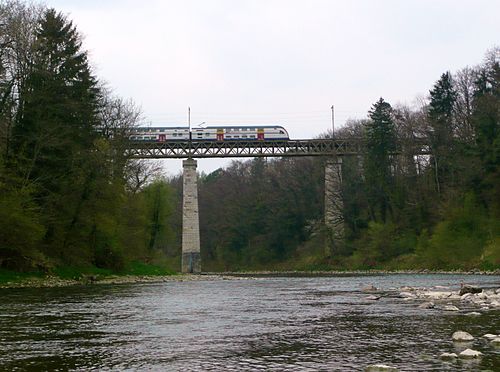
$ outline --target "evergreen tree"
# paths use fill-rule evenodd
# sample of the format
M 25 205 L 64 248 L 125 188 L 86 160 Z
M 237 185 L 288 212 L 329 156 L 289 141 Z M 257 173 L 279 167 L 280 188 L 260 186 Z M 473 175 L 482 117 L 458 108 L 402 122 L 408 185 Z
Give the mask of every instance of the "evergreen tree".
M 497 49 L 497 58 L 483 66 L 479 74 L 474 94 L 473 115 L 473 121 L 476 139 L 476 145 L 477 151 L 482 167 L 477 172 L 476 185 L 482 192 L 482 198 L 485 204 L 496 216 L 500 216 L 500 103 L 500 51 Z
M 429 135 L 433 154 L 433 162 L 436 186 L 438 193 L 441 193 L 443 185 L 450 185 L 453 181 L 451 152 L 453 144 L 453 109 L 457 98 L 457 94 L 453 86 L 452 78 L 450 73 L 446 71 L 435 84 L 433 88 L 430 92 L 429 116 L 431 131 Z
M 68 174 L 77 159 L 81 160 L 86 150 L 90 149 L 95 135 L 96 115 L 98 99 L 97 81 L 92 75 L 87 60 L 87 54 L 81 50 L 80 37 L 72 23 L 54 9 L 48 9 L 41 21 L 36 37 L 34 59 L 25 89 L 21 93 L 21 106 L 14 129 L 14 142 L 17 156 L 25 161 L 23 169 L 27 178 L 41 180 L 48 190 L 54 190 L 60 177 Z
M 390 196 L 392 188 L 392 161 L 391 154 L 395 149 L 395 130 L 393 118 L 393 109 L 389 103 L 380 98 L 372 107 L 369 113 L 370 120 L 365 124 L 365 135 L 367 142 L 367 152 L 365 161 L 366 169 L 366 176 L 367 191 L 371 212 L 371 216 L 373 220 L 377 220 L 377 208 L 382 221 L 385 222 L 387 218 L 387 212 L 391 213 Z
M 99 92 L 96 80 L 91 73 L 86 54 L 81 48 L 80 36 L 71 22 L 52 8 L 45 12 L 36 34 L 33 62 L 24 90 L 20 92 L 21 102 L 13 132 L 13 164 L 25 183 L 35 183 L 38 191 L 37 199 L 44 213 L 47 232 L 45 239 L 47 246 L 63 251 L 81 212 L 84 202 L 90 198 L 90 188 L 96 175 L 100 170 L 92 169 L 92 153 L 94 141 L 97 135 L 96 126 Z

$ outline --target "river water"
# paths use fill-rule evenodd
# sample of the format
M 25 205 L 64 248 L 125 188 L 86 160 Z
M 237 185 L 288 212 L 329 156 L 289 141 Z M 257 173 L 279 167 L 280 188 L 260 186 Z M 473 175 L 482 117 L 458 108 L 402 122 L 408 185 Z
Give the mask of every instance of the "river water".
M 442 371 L 483 370 L 500 371 L 500 349 L 496 349 L 480 336 L 486 333 L 500 333 L 500 310 L 483 311 L 480 316 L 468 316 L 461 313 L 419 309 L 417 303 L 397 298 L 395 289 L 405 285 L 429 287 L 438 285 L 458 288 L 461 281 L 486 287 L 500 287 L 500 276 L 420 275 L 380 275 L 382 276 L 264 278 L 233 280 L 211 280 L 121 285 L 101 285 L 38 289 L 0 289 L 0 370 L 10 371 L 23 370 L 148 370 L 175 371 L 204 370 L 227 371 L 235 370 L 358 371 L 371 364 L 380 363 L 391 365 L 403 371 Z M 457 330 L 464 330 L 476 336 L 474 343 L 467 346 L 485 353 L 480 360 L 443 362 L 439 357 L 440 353 L 461 351 L 465 346 L 451 343 L 451 334 Z M 373 284 L 386 295 L 377 301 L 370 301 L 360 288 Z

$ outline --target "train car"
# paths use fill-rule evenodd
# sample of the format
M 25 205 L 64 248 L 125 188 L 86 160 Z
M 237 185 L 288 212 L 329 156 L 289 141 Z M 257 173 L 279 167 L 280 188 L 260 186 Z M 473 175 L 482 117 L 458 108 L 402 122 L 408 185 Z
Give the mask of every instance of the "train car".
M 196 141 L 244 141 L 289 140 L 289 135 L 285 128 L 277 125 L 271 126 L 209 126 L 201 128 L 191 128 L 191 140 Z M 189 127 L 138 127 L 133 130 L 129 138 L 133 141 L 148 142 L 183 141 L 189 140 Z
M 161 142 L 177 140 L 189 140 L 189 127 L 138 127 L 132 129 L 129 139 L 133 141 L 148 142 Z

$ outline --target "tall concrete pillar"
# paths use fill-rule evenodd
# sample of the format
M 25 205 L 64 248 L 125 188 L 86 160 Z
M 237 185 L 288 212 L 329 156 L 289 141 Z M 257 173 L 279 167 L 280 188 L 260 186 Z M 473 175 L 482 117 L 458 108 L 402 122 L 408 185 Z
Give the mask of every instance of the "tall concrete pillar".
M 344 240 L 344 228 L 343 207 L 342 188 L 342 158 L 336 156 L 336 157 L 326 161 L 325 168 L 325 204 L 324 216 L 328 234 L 328 238 L 326 242 L 325 252 L 328 257 L 335 253 L 342 245 Z
M 197 273 L 201 272 L 200 242 L 199 225 L 198 196 L 196 167 L 197 169 L 197 161 L 193 159 L 188 159 L 183 161 L 183 211 L 182 240 L 182 273 Z

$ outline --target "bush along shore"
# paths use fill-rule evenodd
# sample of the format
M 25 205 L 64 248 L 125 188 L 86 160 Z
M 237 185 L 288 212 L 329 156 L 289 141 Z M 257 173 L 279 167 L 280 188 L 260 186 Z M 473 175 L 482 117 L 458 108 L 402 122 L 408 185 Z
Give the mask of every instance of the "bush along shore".
M 91 266 L 81 267 L 73 267 L 65 266 L 57 267 L 47 272 L 18 272 L 4 269 L 0 269 L 0 288 L 15 287 L 57 287 L 73 285 L 128 283 L 165 280 L 172 277 L 177 277 L 175 272 L 164 267 L 140 262 L 132 262 L 122 270 L 116 271 Z

